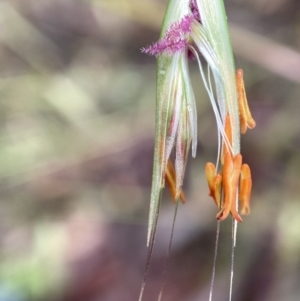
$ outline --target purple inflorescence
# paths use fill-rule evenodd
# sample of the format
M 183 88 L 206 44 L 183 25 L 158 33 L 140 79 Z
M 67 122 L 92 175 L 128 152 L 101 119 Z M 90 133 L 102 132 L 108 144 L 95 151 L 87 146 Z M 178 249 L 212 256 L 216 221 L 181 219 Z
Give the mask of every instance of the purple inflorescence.
M 193 15 L 196 20 L 201 23 L 200 17 L 200 13 L 198 8 L 196 0 L 191 0 L 190 3 L 190 5 L 189 5 Z
M 164 53 L 164 54 L 171 55 L 177 52 L 187 49 L 189 42 L 189 35 L 191 32 L 191 25 L 195 18 L 193 15 L 186 15 L 183 19 L 176 23 L 172 24 L 166 32 L 162 39 L 150 46 L 141 49 L 142 52 L 146 53 L 151 55 L 158 56 Z

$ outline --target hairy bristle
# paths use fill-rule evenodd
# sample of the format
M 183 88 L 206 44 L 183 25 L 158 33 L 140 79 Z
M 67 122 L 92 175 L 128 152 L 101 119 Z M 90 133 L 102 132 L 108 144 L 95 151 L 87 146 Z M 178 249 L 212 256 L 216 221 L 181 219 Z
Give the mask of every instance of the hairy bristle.
M 187 49 L 189 44 L 189 35 L 191 32 L 191 24 L 195 19 L 193 15 L 187 15 L 179 21 L 171 25 L 167 30 L 165 34 L 162 39 L 155 43 L 147 47 L 141 49 L 142 52 L 150 55 L 157 56 L 164 54 L 168 55 L 172 55 L 179 52 Z

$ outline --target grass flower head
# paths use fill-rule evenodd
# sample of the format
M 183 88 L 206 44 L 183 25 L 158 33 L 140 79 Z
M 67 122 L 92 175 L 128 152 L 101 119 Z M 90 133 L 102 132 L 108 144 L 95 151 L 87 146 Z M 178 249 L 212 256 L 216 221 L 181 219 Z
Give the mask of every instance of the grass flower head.
M 238 211 L 238 200 L 242 203 L 241 213 L 246 215 L 250 212 L 249 203 L 252 184 L 250 168 L 247 164 L 243 164 L 240 152 L 240 136 L 249 128 L 255 127 L 255 122 L 251 115 L 247 102 L 244 86 L 242 69 L 235 71 L 233 56 L 224 6 L 222 0 L 170 0 L 163 24 L 159 41 L 141 50 L 143 52 L 157 57 L 157 81 L 156 126 L 154 160 L 147 243 L 152 251 L 159 210 L 162 190 L 166 181 L 176 205 L 180 199 L 183 203 L 185 199 L 182 189 L 184 175 L 190 147 L 193 157 L 196 157 L 197 141 L 197 115 L 195 98 L 189 75 L 188 62 L 191 53 L 198 63 L 200 74 L 212 105 L 217 125 L 219 141 L 217 164 L 207 162 L 205 170 L 210 194 L 219 209 L 217 220 L 225 220 L 230 213 L 234 221 L 234 247 L 237 222 L 243 221 Z M 204 71 L 199 54 L 203 55 L 208 67 L 206 72 Z M 170 155 L 175 149 L 175 162 L 171 162 Z

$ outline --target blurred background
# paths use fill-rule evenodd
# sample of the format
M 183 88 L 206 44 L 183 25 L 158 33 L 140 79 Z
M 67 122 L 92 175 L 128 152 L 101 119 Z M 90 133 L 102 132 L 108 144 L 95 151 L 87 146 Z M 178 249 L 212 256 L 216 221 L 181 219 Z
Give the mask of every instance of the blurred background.
M 160 26 L 167 4 L 167 0 L 1 0 L 0 5 L 0 256 L 0 301 L 44 300 L 49 301 L 130 301 L 138 298 L 146 261 L 146 239 L 152 169 L 155 108 L 155 58 L 141 54 L 140 49 L 158 39 Z M 242 137 L 243 160 L 251 166 L 253 179 L 252 212 L 239 226 L 237 241 L 233 301 L 298 301 L 300 294 L 300 122 L 300 0 L 225 0 L 236 59 L 236 68 L 243 68 L 249 104 L 258 126 Z M 179 207 L 163 300 L 193 301 L 208 300 L 216 227 L 216 209 L 208 193 L 204 172 L 205 161 L 215 161 L 217 150 L 216 125 L 208 98 L 204 90 L 196 64 L 191 62 L 191 74 L 197 99 L 199 136 L 197 158 L 189 160 L 186 175 L 185 191 L 188 203 Z M 157 300 L 171 227 L 174 207 L 166 189 L 164 193 L 155 247 L 144 300 Z M 231 223 L 229 219 L 222 223 L 213 301 L 228 300 L 230 271 Z

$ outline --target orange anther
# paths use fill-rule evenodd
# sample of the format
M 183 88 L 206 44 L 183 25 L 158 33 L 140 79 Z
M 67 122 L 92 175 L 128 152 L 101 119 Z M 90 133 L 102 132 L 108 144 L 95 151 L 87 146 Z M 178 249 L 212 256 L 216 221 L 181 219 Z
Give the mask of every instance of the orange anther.
M 252 181 L 250 168 L 247 164 L 243 164 L 241 168 L 241 174 L 240 189 L 240 193 L 239 195 L 241 203 L 241 214 L 246 215 L 250 214 L 250 198 L 252 185 Z
M 175 203 L 178 198 L 178 196 L 182 203 L 185 203 L 185 197 L 184 193 L 181 188 L 180 191 L 176 191 L 176 173 L 173 165 L 170 159 L 169 159 L 167 163 L 165 174 L 165 178 L 169 188 L 170 193 L 174 202 Z
M 214 177 L 213 182 L 214 191 L 214 195 L 213 197 L 216 204 L 219 209 L 221 206 L 221 198 L 222 180 L 222 175 L 220 174 L 218 174 Z
M 225 132 L 229 145 L 232 146 L 232 130 L 230 116 L 231 115 L 227 114 L 225 120 Z M 229 147 L 225 141 L 223 139 L 222 154 L 221 159 L 221 163 L 224 164 L 225 153 L 228 152 L 230 153 L 230 151 Z
M 238 191 L 239 180 L 241 169 L 242 162 L 242 158 L 241 154 L 237 154 L 233 159 L 232 155 L 227 151 L 225 154 L 224 166 L 223 171 L 223 180 L 224 196 L 224 200 L 221 211 L 217 215 L 217 219 L 222 220 L 226 219 L 226 218 L 231 211 L 234 218 L 238 221 L 243 221 L 239 215 L 236 210 L 236 199 Z
M 208 195 L 212 196 L 213 180 L 213 179 L 216 174 L 216 169 L 214 164 L 210 162 L 208 162 L 206 163 L 205 172 L 208 184 L 210 190 L 210 194 Z
M 214 199 L 214 201 L 218 208 L 220 207 L 221 199 L 221 191 L 222 181 L 222 177 L 220 174 L 216 174 L 216 169 L 214 164 L 210 162 L 209 161 L 206 165 L 205 172 L 206 172 L 206 176 L 210 192 L 209 191 L 209 195 Z
M 240 118 L 241 134 L 245 134 L 247 130 L 247 128 L 253 129 L 256 125 L 256 123 L 252 116 L 249 108 L 245 91 L 243 76 L 243 71 L 242 69 L 238 69 L 236 73 L 236 78 L 237 88 L 238 98 L 239 110 Z
M 230 116 L 231 115 L 227 114 L 225 120 L 225 131 L 229 144 L 232 145 L 232 128 Z
M 214 164 L 209 162 L 206 165 L 205 171 L 210 193 L 209 194 L 214 200 L 214 201 L 220 210 L 216 218 L 222 221 L 231 213 L 232 217 L 238 222 L 242 222 L 242 219 L 237 210 L 237 203 L 239 199 L 241 202 L 241 214 L 249 214 L 250 210 L 249 205 L 251 189 L 252 184 L 250 168 L 247 164 L 242 164 L 242 155 L 240 154 L 233 156 L 231 148 L 232 146 L 232 127 L 230 117 L 230 115 L 226 115 L 224 127 L 227 141 L 223 140 L 221 160 L 222 166 L 222 170 L 220 174 L 217 174 L 216 168 Z M 242 81 L 242 70 L 238 70 L 238 73 Z M 247 102 L 245 103 L 248 107 Z M 253 121 L 255 126 L 254 119 Z M 248 128 L 249 124 L 247 124 Z

